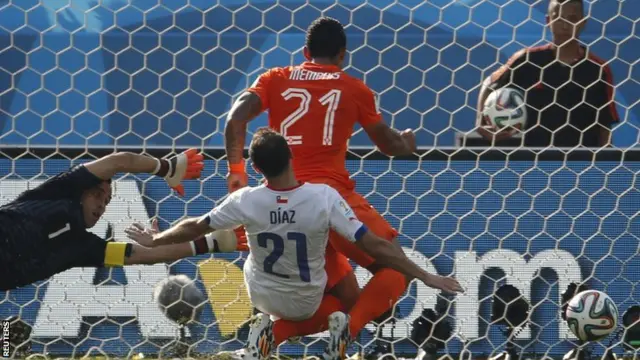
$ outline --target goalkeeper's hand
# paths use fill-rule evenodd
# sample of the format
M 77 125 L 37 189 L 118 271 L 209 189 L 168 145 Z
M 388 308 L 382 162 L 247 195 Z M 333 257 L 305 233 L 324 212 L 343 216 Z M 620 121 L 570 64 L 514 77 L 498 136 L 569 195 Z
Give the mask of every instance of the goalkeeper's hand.
M 196 149 L 192 148 L 185 151 L 168 159 L 161 159 L 159 164 L 161 164 L 156 172 L 156 174 L 163 177 L 170 187 L 176 191 L 180 196 L 184 196 L 184 188 L 181 182 L 188 179 L 196 179 L 200 177 L 202 169 L 204 168 L 203 155 L 198 153 Z M 164 167 L 165 163 L 167 167 L 166 173 L 164 173 Z M 162 175 L 157 172 L 162 171 Z

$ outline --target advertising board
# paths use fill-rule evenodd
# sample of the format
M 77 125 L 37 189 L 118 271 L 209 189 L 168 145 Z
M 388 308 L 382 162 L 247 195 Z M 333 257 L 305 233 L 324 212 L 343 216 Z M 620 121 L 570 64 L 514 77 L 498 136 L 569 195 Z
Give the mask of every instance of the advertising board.
M 621 313 L 640 297 L 631 285 L 640 281 L 637 257 L 638 235 L 637 201 L 640 197 L 633 184 L 638 164 L 597 163 L 525 162 L 455 162 L 379 161 L 364 162 L 365 172 L 356 172 L 360 162 L 349 161 L 362 194 L 372 192 L 369 199 L 402 234 L 400 239 L 408 255 L 429 271 L 455 275 L 467 290 L 452 303 L 451 314 L 457 337 L 449 343 L 449 352 L 459 352 L 463 341 L 468 341 L 472 352 L 490 353 L 505 339 L 496 326 L 489 326 L 491 294 L 500 284 L 509 283 L 517 287 L 533 306 L 530 325 L 517 336 L 532 351 L 562 353 L 567 351 L 569 335 L 566 325 L 559 318 L 560 293 L 572 282 L 587 280 L 590 287 L 606 291 L 618 305 Z M 241 270 L 246 254 L 230 253 L 185 259 L 171 265 L 135 266 L 119 269 L 74 269 L 58 275 L 39 287 L 31 286 L 10 292 L 0 304 L 0 315 L 17 315 L 34 325 L 34 338 L 65 340 L 52 343 L 47 349 L 51 352 L 81 351 L 97 345 L 106 353 L 155 352 L 158 344 L 177 335 L 177 328 L 164 318 L 151 297 L 153 286 L 169 273 L 182 273 L 198 280 L 209 301 L 201 319 L 202 324 L 189 328 L 193 341 L 206 337 L 198 346 L 199 351 L 216 351 L 220 347 L 240 347 L 244 334 L 235 332 L 253 313 L 243 285 Z M 124 228 L 134 221 L 146 221 L 157 215 L 163 228 L 180 217 L 201 215 L 226 195 L 224 177 L 210 173 L 216 164 L 207 161 L 205 182 L 191 181 L 186 184 L 186 198 L 172 197 L 163 181 L 151 178 L 126 176 L 115 182 L 113 200 L 103 218 L 92 231 L 101 236 L 125 239 Z M 424 308 L 436 306 L 436 291 L 415 283 L 399 303 L 395 327 L 384 326 L 381 337 L 399 339 L 409 337 L 412 322 Z M 13 175 L 0 184 L 1 201 L 5 202 L 39 181 L 39 176 L 27 181 L 41 171 L 40 160 L 16 160 Z M 44 175 L 52 175 L 68 166 L 68 160 L 48 160 Z M 395 351 L 413 353 L 416 349 L 408 343 L 398 343 Z M 357 267 L 356 273 L 362 286 L 369 276 L 366 270 Z M 284 351 L 296 353 L 302 351 L 300 346 L 286 345 Z M 11 169 L 6 159 L 0 162 L 3 174 Z M 362 340 L 371 339 L 371 334 L 363 333 Z

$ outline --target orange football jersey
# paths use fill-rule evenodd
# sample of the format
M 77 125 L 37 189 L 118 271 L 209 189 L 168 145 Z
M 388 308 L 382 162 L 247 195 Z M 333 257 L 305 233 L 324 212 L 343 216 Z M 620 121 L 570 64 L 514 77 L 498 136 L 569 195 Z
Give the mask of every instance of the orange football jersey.
M 278 131 L 287 139 L 293 154 L 294 171 L 299 180 L 308 181 L 318 178 L 329 178 L 347 187 L 353 187 L 344 163 L 349 140 L 353 132 L 356 121 L 365 127 L 382 120 L 373 92 L 360 80 L 350 76 L 336 66 L 306 62 L 298 66 L 274 68 L 261 75 L 248 90 L 259 96 L 264 110 L 269 110 L 269 126 Z

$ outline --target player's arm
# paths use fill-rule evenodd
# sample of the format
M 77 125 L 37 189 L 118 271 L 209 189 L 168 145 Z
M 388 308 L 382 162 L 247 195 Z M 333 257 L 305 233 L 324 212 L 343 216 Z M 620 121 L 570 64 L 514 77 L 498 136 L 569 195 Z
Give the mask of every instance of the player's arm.
M 193 241 L 149 248 L 137 244 L 122 242 L 111 241 L 107 242 L 92 233 L 88 233 L 88 238 L 82 242 L 84 248 L 82 252 L 82 258 L 78 260 L 77 266 L 114 267 L 119 267 L 127 265 L 145 264 L 147 265 L 166 262 L 172 262 L 184 258 L 208 253 L 221 252 L 227 252 L 218 245 L 221 244 L 215 232 Z M 235 244 L 232 249 L 226 251 L 231 251 L 235 250 Z
M 410 155 L 415 152 L 416 148 L 415 141 L 415 136 L 410 128 L 401 132 L 388 126 L 384 121 L 380 121 L 370 125 L 362 126 L 374 144 L 385 154 L 391 156 L 395 156 Z
M 387 155 L 392 156 L 410 155 L 416 151 L 415 136 L 410 128 L 401 132 L 388 126 L 384 121 L 374 94 L 365 84 L 359 82 L 354 84 L 358 89 L 356 100 L 359 112 L 359 116 L 358 121 L 374 144 L 377 146 L 380 151 Z
M 263 110 L 262 100 L 256 93 L 249 91 L 245 91 L 234 103 L 228 115 L 224 131 L 225 141 L 225 146 L 228 162 L 231 164 L 238 164 L 242 162 L 248 123 L 257 117 Z
M 268 96 L 267 92 L 271 77 L 270 71 L 258 77 L 251 87 L 240 96 L 234 103 L 228 114 L 224 130 L 225 146 L 229 170 L 227 178 L 228 188 L 230 193 L 248 184 L 243 153 L 246 140 L 247 127 L 248 123 L 257 117 L 260 113 L 269 108 Z
M 368 230 L 355 216 L 352 210 L 345 201 L 335 191 L 331 191 L 329 197 L 331 202 L 330 219 L 330 226 L 340 234 L 351 241 L 355 242 L 356 246 L 374 258 L 378 263 L 402 273 L 406 276 L 410 278 L 418 279 L 428 286 L 441 289 L 450 292 L 460 292 L 462 289 L 456 280 L 429 273 L 417 265 L 406 256 L 401 248 L 377 236 Z
M 210 215 L 208 214 L 200 217 L 185 219 L 165 231 L 154 234 L 150 234 L 143 229 L 135 229 L 130 227 L 125 230 L 129 238 L 136 241 L 143 246 L 152 248 L 174 244 L 186 243 L 188 242 L 198 249 L 203 249 L 203 251 L 198 253 L 217 252 L 228 252 L 235 251 L 238 241 L 234 232 L 223 229 L 216 230 L 210 226 Z
M 477 104 L 476 129 L 478 133 L 486 139 L 498 141 L 506 139 L 510 137 L 514 134 L 514 130 L 496 132 L 496 130 L 487 119 L 484 119 L 482 115 L 485 101 L 492 92 L 505 86 L 511 82 L 513 69 L 517 67 L 526 60 L 526 49 L 517 52 L 502 66 L 483 81 L 478 95 Z
M 242 222 L 242 214 L 240 202 L 244 190 L 240 190 L 229 196 L 219 205 L 206 215 L 199 217 L 189 218 L 181 221 L 176 225 L 162 232 L 156 232 L 152 229 L 145 229 L 140 226 L 135 224 L 124 230 L 127 236 L 142 245 L 148 247 L 154 247 L 171 244 L 188 242 L 194 239 L 200 239 L 204 237 L 205 239 L 212 234 L 215 241 L 211 242 L 211 246 L 220 249 L 219 251 L 224 252 L 235 250 L 237 243 L 237 239 L 234 232 L 225 230 L 231 230 L 239 226 Z
M 597 87 L 599 90 L 596 96 L 596 104 L 593 104 L 599 109 L 597 121 L 599 125 L 599 145 L 603 147 L 610 146 L 611 144 L 611 126 L 615 123 L 619 122 L 619 117 L 614 100 L 614 85 L 615 85 L 612 72 L 608 64 L 602 66 L 600 82 Z
M 118 173 L 154 173 L 161 163 L 165 173 L 168 169 L 168 164 L 166 160 L 163 161 L 155 158 L 129 152 L 118 152 L 84 164 L 87 170 L 101 180 L 106 180 L 110 179 Z
M 107 242 L 103 262 L 103 266 L 108 267 L 119 267 L 127 265 L 134 265 L 138 264 L 149 265 L 159 263 L 175 261 L 184 258 L 197 255 L 193 250 L 192 244 L 188 243 L 173 244 L 151 248 L 144 247 L 136 244 L 121 242 Z
M 153 247 L 164 245 L 179 243 L 184 243 L 203 236 L 211 231 L 212 231 L 207 221 L 206 216 L 202 217 L 197 217 L 184 219 L 177 224 L 166 230 L 152 236 L 152 240 L 149 245 Z
M 383 239 L 368 231 L 364 225 L 362 225 L 362 233 L 355 237 L 355 242 L 356 246 L 374 258 L 381 264 L 402 273 L 408 277 L 418 279 L 426 283 L 430 282 L 432 275 L 421 268 L 409 259 L 406 256 L 402 250 L 391 242 Z
M 85 168 L 98 179 L 105 180 L 111 179 L 116 173 L 146 173 L 155 175 L 164 178 L 170 186 L 182 194 L 182 190 L 179 186 L 181 181 L 185 179 L 191 179 L 199 177 L 204 166 L 203 161 L 203 156 L 197 153 L 197 149 L 190 149 L 182 153 L 166 159 L 162 159 L 129 152 L 118 152 L 84 164 Z
M 428 286 L 433 288 L 437 288 L 452 293 L 464 291 L 459 283 L 453 278 L 443 277 L 436 274 L 432 274 L 424 270 L 408 258 L 400 247 L 396 246 L 391 242 L 383 239 L 368 231 L 364 225 L 361 225 L 360 234 L 356 233 L 354 237 L 356 246 L 368 254 L 381 264 L 389 268 L 397 271 L 412 279 L 418 279 Z
M 152 264 L 164 262 L 172 262 L 184 258 L 203 254 L 212 253 L 231 252 L 236 250 L 236 243 L 235 234 L 231 231 L 214 231 L 202 236 L 192 241 L 177 243 L 149 248 L 134 244 L 126 243 L 130 246 L 130 250 L 125 249 L 123 255 L 123 264 L 119 264 L 120 252 L 114 258 L 119 262 L 108 266 L 115 266 L 139 264 Z M 116 244 L 124 244 L 122 243 L 113 243 Z
M 62 197 L 77 196 L 84 191 L 95 187 L 103 181 L 111 179 L 117 172 L 142 173 L 148 173 L 163 177 L 171 187 L 183 196 L 183 189 L 180 183 L 183 179 L 198 178 L 203 167 L 202 155 L 197 153 L 195 149 L 191 149 L 183 153 L 167 159 L 158 159 L 142 155 L 126 152 L 115 153 L 93 161 L 74 167 L 47 180 L 36 188 L 37 192 L 48 197 Z

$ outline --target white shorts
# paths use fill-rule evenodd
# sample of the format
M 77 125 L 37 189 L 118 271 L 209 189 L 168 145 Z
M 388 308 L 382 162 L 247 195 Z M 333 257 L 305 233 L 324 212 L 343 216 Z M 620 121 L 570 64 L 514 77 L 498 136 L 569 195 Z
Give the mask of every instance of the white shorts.
M 286 291 L 282 291 L 282 285 L 269 282 L 259 278 L 261 276 L 255 277 L 245 266 L 245 283 L 249 297 L 253 306 L 261 312 L 270 315 L 275 318 L 294 321 L 299 321 L 308 319 L 313 316 L 320 306 L 324 293 L 324 287 L 320 286 L 315 290 L 300 291 L 294 287 Z
M 308 319 L 312 317 L 318 309 L 322 300 L 322 294 L 315 296 L 302 296 L 290 291 L 288 292 L 282 292 L 267 287 L 263 287 L 254 283 L 250 284 L 246 283 L 247 289 L 252 305 L 261 312 L 280 319 L 295 321 L 299 321 Z

